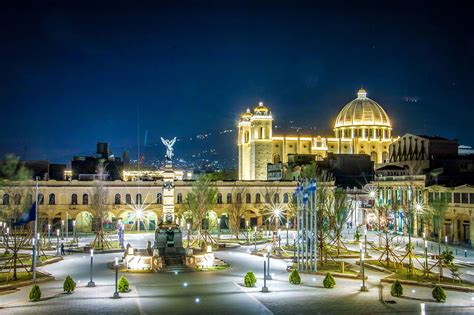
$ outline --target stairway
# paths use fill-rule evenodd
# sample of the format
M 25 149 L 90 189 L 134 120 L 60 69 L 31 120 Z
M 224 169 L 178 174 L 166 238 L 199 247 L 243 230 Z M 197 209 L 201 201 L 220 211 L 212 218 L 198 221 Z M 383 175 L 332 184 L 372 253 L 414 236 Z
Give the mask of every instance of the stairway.
M 168 255 L 164 257 L 164 264 L 162 269 L 161 272 L 166 273 L 179 273 L 192 272 L 195 270 L 183 264 L 184 257 L 180 255 Z

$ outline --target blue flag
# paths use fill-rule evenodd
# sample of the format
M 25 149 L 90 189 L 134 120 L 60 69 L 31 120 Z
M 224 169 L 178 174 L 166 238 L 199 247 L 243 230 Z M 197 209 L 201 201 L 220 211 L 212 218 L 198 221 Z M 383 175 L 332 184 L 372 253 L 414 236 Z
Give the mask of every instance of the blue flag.
M 28 223 L 28 222 L 36 220 L 36 201 L 35 204 L 34 202 L 29 210 L 29 211 L 23 213 L 22 215 L 16 223 L 13 224 L 16 226 L 22 226 Z

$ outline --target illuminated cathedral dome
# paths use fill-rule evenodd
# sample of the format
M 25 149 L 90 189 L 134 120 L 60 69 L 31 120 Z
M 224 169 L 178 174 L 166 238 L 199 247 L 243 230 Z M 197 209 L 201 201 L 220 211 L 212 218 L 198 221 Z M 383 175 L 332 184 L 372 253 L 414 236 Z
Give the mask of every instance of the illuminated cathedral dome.
M 245 113 L 244 113 L 240 116 L 241 118 L 241 120 L 249 120 L 252 116 L 252 114 L 249 108 L 248 108 Z
M 336 118 L 335 128 L 358 126 L 370 126 L 391 127 L 390 119 L 385 111 L 378 103 L 367 97 L 367 93 L 364 89 L 360 89 L 357 94 L 357 98 L 345 105 Z

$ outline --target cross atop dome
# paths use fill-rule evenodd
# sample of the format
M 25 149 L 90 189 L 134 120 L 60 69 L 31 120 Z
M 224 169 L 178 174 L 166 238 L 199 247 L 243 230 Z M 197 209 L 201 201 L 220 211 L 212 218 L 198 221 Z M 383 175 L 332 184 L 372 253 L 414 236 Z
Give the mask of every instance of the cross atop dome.
M 361 88 L 361 90 L 360 88 L 357 94 L 358 95 L 358 99 L 363 99 L 367 97 L 367 93 L 365 89 Z

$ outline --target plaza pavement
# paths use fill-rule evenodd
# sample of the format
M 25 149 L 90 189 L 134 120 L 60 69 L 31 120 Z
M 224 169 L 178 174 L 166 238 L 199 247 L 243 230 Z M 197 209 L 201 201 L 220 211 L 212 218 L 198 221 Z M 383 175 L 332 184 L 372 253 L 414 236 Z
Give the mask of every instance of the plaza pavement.
M 244 246 L 236 249 L 217 252 L 216 256 L 231 264 L 232 268 L 225 271 L 184 273 L 180 274 L 126 274 L 132 289 L 130 293 L 122 294 L 119 300 L 111 299 L 114 289 L 114 271 L 106 267 L 106 263 L 113 260 L 117 254 L 94 254 L 94 280 L 97 286 L 93 288 L 84 287 L 89 280 L 89 255 L 77 254 L 65 256 L 65 260 L 39 269 L 52 273 L 57 280 L 41 284 L 42 301 L 33 303 L 28 301 L 29 286 L 10 294 L 0 295 L 0 314 L 93 314 L 97 313 L 142 314 L 329 314 L 388 314 L 393 313 L 420 314 L 420 303 L 426 303 L 427 314 L 474 314 L 474 294 L 451 291 L 447 291 L 448 298 L 446 303 L 435 303 L 431 297 L 431 289 L 427 288 L 404 286 L 405 298 L 391 298 L 389 285 L 383 285 L 383 294 L 386 299 L 395 300 L 397 304 L 384 304 L 379 301 L 379 279 L 386 274 L 367 270 L 369 292 L 359 292 L 361 281 L 336 278 L 337 286 L 333 289 L 326 289 L 322 287 L 323 276 L 302 275 L 303 284 L 299 286 L 289 284 L 286 269 L 288 261 L 271 259 L 271 270 L 274 280 L 266 282 L 271 293 L 260 293 L 263 282 L 263 257 L 249 255 L 254 246 Z M 62 284 L 66 275 L 72 275 L 78 286 L 73 294 L 62 294 Z M 127 236 L 127 242 L 144 247 L 147 239 L 153 238 L 153 234 L 136 234 Z M 255 271 L 257 278 L 256 288 L 246 288 L 242 285 L 244 274 L 250 270 Z

